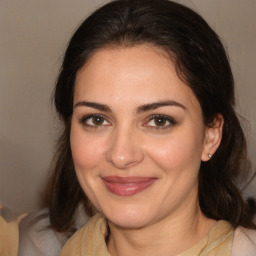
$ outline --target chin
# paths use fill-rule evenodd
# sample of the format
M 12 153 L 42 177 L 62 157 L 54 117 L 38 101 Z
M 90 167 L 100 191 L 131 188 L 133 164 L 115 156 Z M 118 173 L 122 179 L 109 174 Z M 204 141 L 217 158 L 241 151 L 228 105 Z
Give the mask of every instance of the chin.
M 106 211 L 103 211 L 103 213 L 108 220 L 113 224 L 120 227 L 125 228 L 141 228 L 149 223 L 153 216 L 149 216 L 148 212 L 144 209 L 141 211 L 137 208 L 128 207 L 127 209 L 121 208 L 120 210 L 116 209 L 110 209 Z

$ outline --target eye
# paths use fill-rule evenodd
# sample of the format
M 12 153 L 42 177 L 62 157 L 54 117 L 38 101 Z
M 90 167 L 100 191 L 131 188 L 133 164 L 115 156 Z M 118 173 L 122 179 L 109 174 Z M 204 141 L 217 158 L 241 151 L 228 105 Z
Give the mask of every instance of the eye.
M 172 118 L 168 116 L 162 115 L 154 115 L 150 117 L 149 116 L 149 121 L 147 122 L 145 126 L 148 126 L 154 128 L 161 129 L 170 127 L 176 124 L 176 121 Z
M 90 127 L 94 127 L 97 128 L 95 127 L 105 126 L 109 126 L 110 124 L 106 119 L 104 116 L 96 114 L 92 114 L 94 115 L 88 115 L 82 118 L 80 121 L 84 126 Z

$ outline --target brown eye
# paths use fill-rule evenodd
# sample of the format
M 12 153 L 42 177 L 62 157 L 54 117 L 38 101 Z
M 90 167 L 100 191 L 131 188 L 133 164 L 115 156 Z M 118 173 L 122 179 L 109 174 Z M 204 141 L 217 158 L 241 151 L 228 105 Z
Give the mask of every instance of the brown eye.
M 156 117 L 154 120 L 154 124 L 157 126 L 165 126 L 167 121 L 166 118 L 160 117 Z
M 99 116 L 95 116 L 94 118 L 93 116 L 91 120 L 94 125 L 99 126 L 97 125 L 102 125 L 104 122 L 104 118 Z
M 80 121 L 83 126 L 91 127 L 95 128 L 103 126 L 107 126 L 111 125 L 110 122 L 107 121 L 105 117 L 97 114 L 92 114 L 94 115 L 90 115 L 83 117 Z
M 176 121 L 171 117 L 164 115 L 155 115 L 151 116 L 149 121 L 144 125 L 151 128 L 162 129 L 166 129 L 171 127 L 176 124 Z

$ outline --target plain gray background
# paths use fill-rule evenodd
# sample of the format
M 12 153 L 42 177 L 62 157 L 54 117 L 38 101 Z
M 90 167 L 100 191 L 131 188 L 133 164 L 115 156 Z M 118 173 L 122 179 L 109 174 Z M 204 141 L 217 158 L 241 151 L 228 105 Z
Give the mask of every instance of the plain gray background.
M 58 120 L 51 105 L 50 97 L 65 47 L 74 30 L 85 17 L 96 8 L 107 1 L 95 0 L 0 0 L 0 136 L 0 204 L 7 206 L 17 212 L 25 212 L 34 210 L 39 207 L 39 196 L 41 192 L 47 175 L 48 169 L 54 149 L 55 140 L 58 133 Z M 254 167 L 255 163 L 256 143 L 256 84 L 256 0 L 188 0 L 177 2 L 184 3 L 201 14 L 221 37 L 228 50 L 236 82 L 237 106 L 237 111 L 249 121 L 245 125 L 248 140 L 249 155 Z M 246 190 L 246 194 L 256 196 L 256 181 Z

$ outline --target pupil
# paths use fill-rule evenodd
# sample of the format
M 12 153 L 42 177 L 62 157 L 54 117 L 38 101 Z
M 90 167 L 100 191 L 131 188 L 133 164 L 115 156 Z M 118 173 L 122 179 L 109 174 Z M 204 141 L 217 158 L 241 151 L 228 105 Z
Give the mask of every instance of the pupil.
M 155 119 L 155 124 L 158 126 L 164 126 L 166 124 L 166 120 L 163 118 L 159 118 Z
M 103 118 L 99 117 L 94 117 L 93 119 L 93 123 L 96 125 L 101 125 L 103 122 Z

